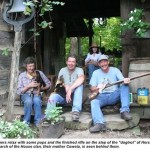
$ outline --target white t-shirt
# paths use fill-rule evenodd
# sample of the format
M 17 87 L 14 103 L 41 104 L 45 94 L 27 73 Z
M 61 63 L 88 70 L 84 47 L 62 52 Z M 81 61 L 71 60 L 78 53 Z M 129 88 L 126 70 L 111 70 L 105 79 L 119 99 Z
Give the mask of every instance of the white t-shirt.
M 97 62 L 98 62 L 98 58 L 100 57 L 101 53 L 100 51 L 100 53 L 97 54 L 97 52 L 95 55 L 93 54 L 88 53 L 88 54 L 85 60 L 85 64 L 86 63 L 90 61 L 93 60 Z

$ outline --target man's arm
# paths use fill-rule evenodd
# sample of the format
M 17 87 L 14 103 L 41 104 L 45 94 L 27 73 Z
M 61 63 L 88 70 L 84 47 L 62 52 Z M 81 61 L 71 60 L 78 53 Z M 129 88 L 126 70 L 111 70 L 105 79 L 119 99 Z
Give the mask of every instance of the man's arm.
M 80 75 L 75 82 L 71 85 L 70 89 L 73 91 L 74 89 L 82 84 L 83 84 L 85 77 L 84 79 L 84 75 Z
M 70 85 L 64 85 L 64 86 L 66 90 L 67 93 L 70 89 L 71 93 L 74 89 L 82 84 L 83 84 L 85 77 L 84 79 L 84 75 L 80 75 L 77 79 L 73 84 L 69 86 Z
M 68 103 L 71 102 L 71 94 L 74 89 L 83 84 L 84 80 L 84 75 L 80 75 L 77 79 L 71 86 L 65 85 L 66 93 L 66 100 Z

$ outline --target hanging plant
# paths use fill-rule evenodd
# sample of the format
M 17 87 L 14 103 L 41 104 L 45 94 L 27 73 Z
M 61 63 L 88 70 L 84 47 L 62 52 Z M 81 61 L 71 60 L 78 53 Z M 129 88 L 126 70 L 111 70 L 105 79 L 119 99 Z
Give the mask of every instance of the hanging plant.
M 134 29 L 136 33 L 136 36 L 139 37 L 144 37 L 145 34 L 150 27 L 150 23 L 149 22 L 145 22 L 143 18 L 144 18 L 144 11 L 143 9 L 139 9 L 135 8 L 132 12 L 131 10 L 129 14 L 129 19 L 124 21 L 121 25 L 122 32 L 123 31 L 125 31 L 130 29 Z

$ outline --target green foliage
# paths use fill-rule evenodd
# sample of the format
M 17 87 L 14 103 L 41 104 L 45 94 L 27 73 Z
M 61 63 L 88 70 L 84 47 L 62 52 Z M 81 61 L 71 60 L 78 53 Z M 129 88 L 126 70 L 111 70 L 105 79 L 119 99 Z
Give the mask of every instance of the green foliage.
M 9 48 L 4 48 L 2 51 L 2 55 L 4 56 L 8 56 L 9 52 Z
M 99 24 L 95 24 L 94 31 L 94 35 L 93 37 L 94 41 L 99 41 L 100 44 L 101 42 L 101 47 L 104 47 L 106 51 L 110 50 L 111 51 L 117 50 L 121 50 L 121 38 L 120 40 L 121 29 L 120 25 L 121 21 L 119 17 L 110 17 L 112 18 L 107 18 L 106 21 L 107 22 L 105 26 L 104 25 L 100 26 Z
M 26 9 L 24 13 L 26 15 L 30 15 L 32 11 L 31 7 L 35 7 L 37 11 L 38 12 L 36 12 L 38 16 L 41 16 L 41 19 L 38 20 L 42 20 L 38 23 L 38 26 L 39 28 L 35 30 L 31 30 L 29 31 L 33 31 L 36 36 L 40 35 L 40 31 L 43 29 L 47 28 L 48 26 L 51 30 L 52 28 L 52 21 L 51 16 L 48 20 L 46 16 L 44 19 L 45 14 L 50 12 L 54 10 L 53 9 L 54 5 L 59 5 L 63 6 L 65 3 L 57 1 L 43 0 L 31 0 L 27 2 L 24 2 L 25 6 L 26 4 Z M 50 14 L 49 15 L 50 17 Z
M 144 16 L 144 12 L 143 9 L 136 9 L 136 8 L 132 11 L 130 11 L 129 15 L 129 19 L 124 21 L 123 22 L 121 25 L 121 27 L 122 31 L 131 30 L 129 29 L 134 29 L 136 31 L 136 35 L 139 37 L 143 37 L 147 31 L 148 28 L 149 30 L 150 26 L 150 23 L 143 21 Z
M 109 50 L 112 51 L 116 50 L 120 51 L 121 49 L 121 41 L 120 37 L 121 33 L 121 29 L 120 25 L 121 23 L 121 19 L 118 17 L 110 17 L 112 18 L 107 18 L 105 23 L 101 25 L 98 24 L 97 19 L 94 19 L 94 24 L 93 29 L 94 33 L 93 38 L 93 42 L 96 42 L 100 47 L 104 47 L 106 52 L 107 51 Z M 89 52 L 89 41 L 88 37 L 82 37 L 81 39 L 80 37 L 81 49 L 81 55 L 84 56 Z M 70 40 L 68 37 L 66 40 L 66 48 L 65 46 L 66 52 L 66 56 L 70 51 Z M 85 20 L 86 23 L 89 23 L 87 22 L 89 21 Z M 88 24 L 87 25 L 88 27 Z
M 114 58 L 114 64 L 113 65 L 118 68 L 122 66 L 119 65 L 121 65 L 122 59 L 120 58 L 116 58 L 118 57 Z
M 35 132 L 26 124 L 18 120 L 16 120 L 12 122 L 3 121 L 1 118 L 0 123 L 0 136 L 4 138 L 18 138 L 16 139 L 25 138 L 34 138 L 35 136 Z
M 55 124 L 60 121 L 63 120 L 63 116 L 62 118 L 61 114 L 63 111 L 62 112 L 62 107 L 60 107 L 56 106 L 56 104 L 52 102 L 48 102 L 47 107 L 45 111 L 45 116 L 46 120 L 49 120 L 51 124 Z

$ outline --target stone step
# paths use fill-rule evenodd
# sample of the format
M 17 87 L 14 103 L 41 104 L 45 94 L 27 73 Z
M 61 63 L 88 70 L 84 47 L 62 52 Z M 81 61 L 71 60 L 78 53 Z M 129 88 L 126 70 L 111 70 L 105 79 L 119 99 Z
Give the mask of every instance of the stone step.
M 124 121 L 126 120 L 121 119 L 120 114 L 114 114 L 104 115 L 107 127 L 111 130 L 121 130 L 129 128 L 133 128 L 133 127 L 137 126 L 140 120 L 140 119 L 139 115 L 135 113 L 131 113 L 131 115 L 133 119 L 129 121 Z M 81 112 L 79 122 L 73 122 L 72 119 L 72 114 L 71 112 L 67 112 L 62 115 L 65 116 L 66 120 L 65 126 L 67 129 L 76 130 L 85 130 L 89 128 L 91 126 L 92 122 L 91 114 L 88 112 Z

